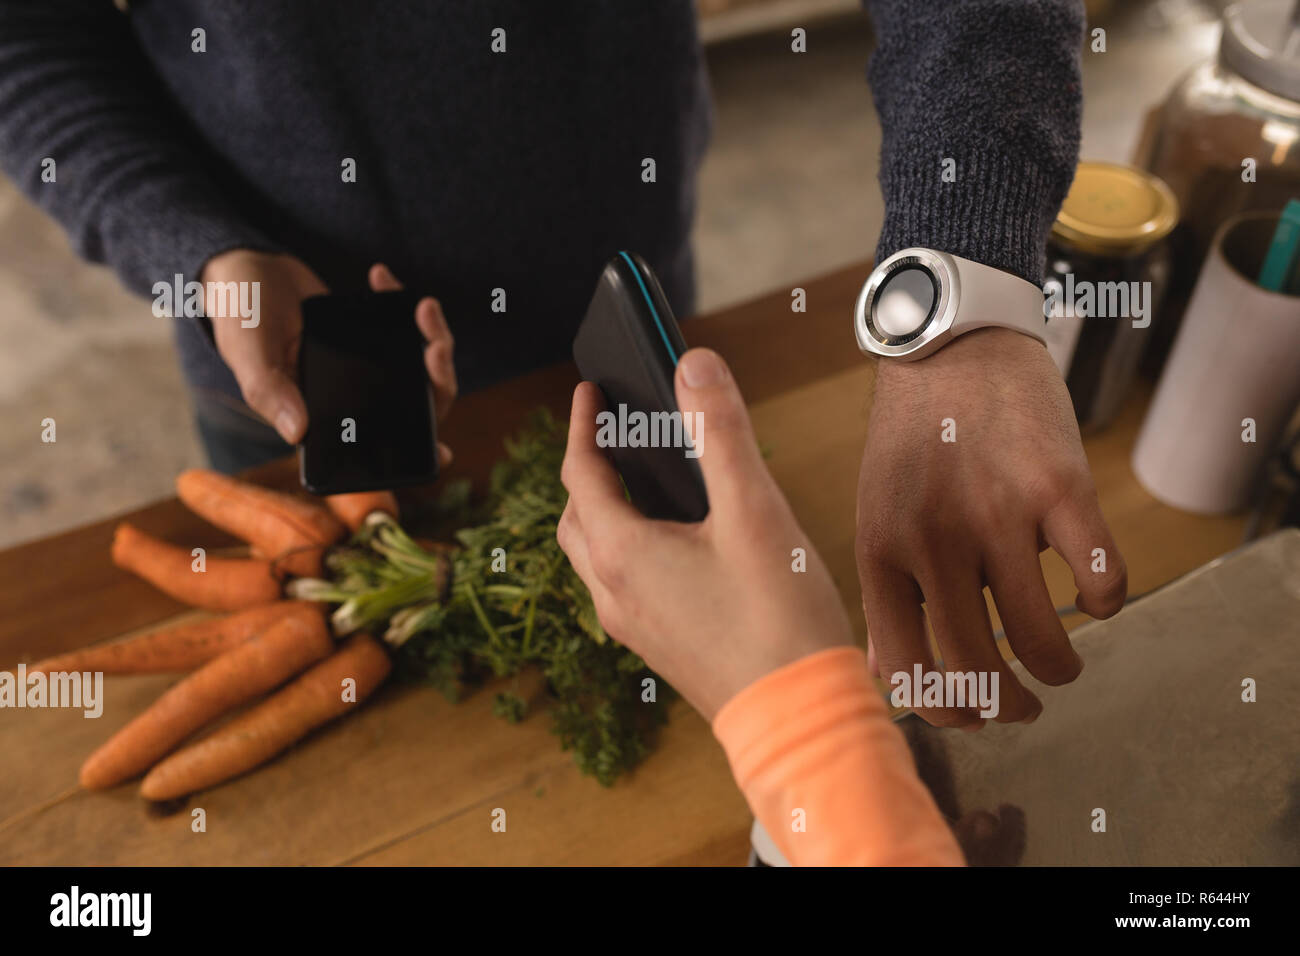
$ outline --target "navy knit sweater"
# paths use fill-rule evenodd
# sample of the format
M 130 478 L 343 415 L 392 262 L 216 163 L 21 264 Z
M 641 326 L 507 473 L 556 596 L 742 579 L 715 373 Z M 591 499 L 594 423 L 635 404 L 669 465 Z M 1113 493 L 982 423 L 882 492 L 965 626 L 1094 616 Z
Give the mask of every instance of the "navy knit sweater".
M 0 0 L 0 162 L 19 185 L 66 228 L 81 256 L 113 267 L 128 287 L 143 293 L 177 273 L 196 280 L 207 258 L 235 246 L 287 251 L 301 257 L 336 291 L 363 287 L 369 264 L 384 260 L 408 285 L 440 297 L 457 339 L 457 368 L 463 385 L 472 388 L 564 356 L 602 266 L 618 249 L 636 249 L 653 265 L 679 315 L 693 308 L 693 275 L 689 244 L 697 170 L 708 139 L 710 111 L 707 83 L 690 0 L 134 0 L 124 15 L 108 0 Z M 1046 233 L 1068 186 L 1077 156 L 1081 104 L 1078 60 L 1083 27 L 1081 0 L 866 0 L 879 41 L 868 72 L 884 131 L 880 173 L 887 215 L 876 254 L 921 244 L 982 261 L 1040 282 Z M 232 378 L 196 324 L 181 319 L 178 337 L 187 376 L 193 384 L 238 394 Z M 506 290 L 506 313 L 492 312 L 492 289 Z M 343 181 L 344 160 L 356 161 L 356 182 Z M 943 181 L 944 159 L 955 161 L 956 182 Z M 58 179 L 46 183 L 40 174 L 52 157 Z M 655 182 L 644 182 L 645 159 L 655 161 Z

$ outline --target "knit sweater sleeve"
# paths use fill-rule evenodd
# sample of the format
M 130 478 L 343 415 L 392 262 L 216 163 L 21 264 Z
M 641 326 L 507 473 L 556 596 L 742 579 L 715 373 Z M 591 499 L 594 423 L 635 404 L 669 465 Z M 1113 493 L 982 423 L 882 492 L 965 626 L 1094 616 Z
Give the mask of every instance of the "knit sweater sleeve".
M 1080 62 L 1085 16 L 1079 0 L 864 0 L 878 38 L 867 72 L 883 130 L 879 177 L 887 213 L 877 249 L 878 260 L 910 245 L 933 248 L 984 263 L 1041 285 L 1048 231 L 1071 182 L 1078 156 L 1082 107 Z
M 275 248 L 260 233 L 231 211 L 202 165 L 198 134 L 185 126 L 137 44 L 126 17 L 107 0 L 0 0 L 0 164 L 20 188 L 63 226 L 80 256 L 113 267 L 128 288 L 146 294 L 157 281 L 171 281 L 174 273 L 195 280 L 208 257 L 235 247 Z M 188 45 L 191 38 L 180 34 L 175 42 Z

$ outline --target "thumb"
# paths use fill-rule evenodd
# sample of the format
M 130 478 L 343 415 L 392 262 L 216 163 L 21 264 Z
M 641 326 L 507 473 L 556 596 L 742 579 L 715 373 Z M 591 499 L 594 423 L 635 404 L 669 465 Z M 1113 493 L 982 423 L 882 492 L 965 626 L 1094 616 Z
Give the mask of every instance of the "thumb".
M 263 365 L 250 368 L 233 370 L 245 400 L 251 408 L 269 422 L 284 440 L 291 445 L 301 441 L 307 427 L 307 413 L 304 401 L 296 384 L 290 376 L 281 369 Z
M 388 267 L 382 263 L 374 263 L 368 273 L 368 281 L 372 291 L 379 292 L 402 290 L 403 286 Z
M 769 487 L 771 479 L 762 460 L 742 396 L 726 364 L 718 354 L 708 349 L 696 348 L 684 354 L 678 363 L 675 386 L 678 404 L 692 435 L 712 508 L 727 509 L 734 502 L 751 498 L 755 489 Z

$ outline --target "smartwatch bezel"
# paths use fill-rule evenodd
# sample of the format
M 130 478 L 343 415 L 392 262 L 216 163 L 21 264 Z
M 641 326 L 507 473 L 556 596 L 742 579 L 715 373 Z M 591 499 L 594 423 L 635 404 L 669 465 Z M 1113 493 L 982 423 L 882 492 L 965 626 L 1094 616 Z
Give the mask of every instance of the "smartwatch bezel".
M 860 292 L 855 307 L 855 332 L 859 348 L 866 353 L 889 357 L 915 357 L 932 352 L 950 337 L 959 298 L 959 282 L 956 264 L 945 254 L 922 248 L 908 248 L 891 255 L 874 270 Z M 897 273 L 910 268 L 919 268 L 928 273 L 936 292 L 935 301 L 925 322 L 916 330 L 903 336 L 891 336 L 882 332 L 874 323 L 873 314 L 882 286 Z

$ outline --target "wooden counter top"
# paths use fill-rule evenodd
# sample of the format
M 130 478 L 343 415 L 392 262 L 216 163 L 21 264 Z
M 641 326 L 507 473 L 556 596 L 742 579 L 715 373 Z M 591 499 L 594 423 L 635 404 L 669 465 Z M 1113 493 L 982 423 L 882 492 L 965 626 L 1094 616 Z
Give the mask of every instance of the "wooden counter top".
M 169 677 L 108 677 L 104 684 L 111 705 L 97 721 L 68 711 L 0 710 L 0 864 L 268 864 L 743 863 L 751 818 L 706 724 L 679 702 L 654 754 L 633 774 L 609 790 L 580 775 L 538 711 L 517 726 L 492 717 L 490 688 L 453 705 L 432 689 L 390 686 L 352 717 L 318 732 L 279 760 L 242 779 L 191 798 L 187 808 L 163 817 L 148 809 L 131 784 L 96 795 L 74 790 L 78 766 L 87 754 L 174 680 Z M 849 318 L 867 263 L 806 282 L 808 313 L 792 315 L 788 289 L 684 324 L 688 343 L 713 347 L 727 357 L 750 404 L 759 437 L 772 452 L 768 463 L 833 574 L 863 637 L 852 549 L 854 498 L 873 369 L 856 349 Z M 109 541 L 116 518 L 0 552 L 0 666 L 109 638 L 174 617 L 181 606 L 109 564 Z M 1237 546 L 1242 519 L 1194 517 L 1165 507 L 1145 493 L 1132 476 L 1127 460 L 1147 398 L 1140 392 L 1112 427 L 1085 442 L 1105 512 L 1130 568 L 1131 593 L 1146 592 Z M 500 452 L 500 441 L 539 403 L 565 415 L 576 372 L 560 365 L 460 399 L 443 436 L 457 454 L 449 475 L 482 476 Z M 125 516 L 147 531 L 193 546 L 219 547 L 231 542 L 170 499 Z M 1071 605 L 1075 591 L 1064 563 L 1050 552 L 1043 560 L 1056 604 Z M 257 479 L 286 488 L 296 481 L 291 461 L 260 468 Z M 507 832 L 492 832 L 491 813 L 497 807 L 507 811 Z M 191 809 L 206 810 L 207 832 L 191 832 Z M 1052 688 L 1043 688 L 1044 706 L 1052 707 Z

